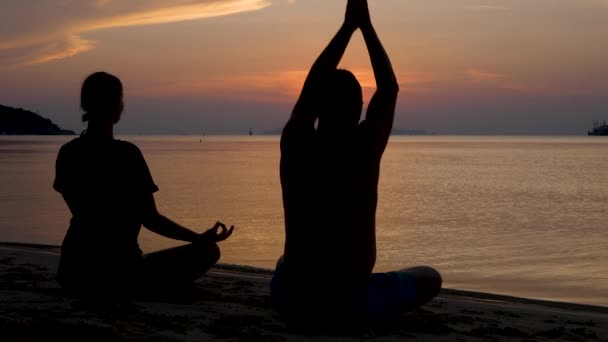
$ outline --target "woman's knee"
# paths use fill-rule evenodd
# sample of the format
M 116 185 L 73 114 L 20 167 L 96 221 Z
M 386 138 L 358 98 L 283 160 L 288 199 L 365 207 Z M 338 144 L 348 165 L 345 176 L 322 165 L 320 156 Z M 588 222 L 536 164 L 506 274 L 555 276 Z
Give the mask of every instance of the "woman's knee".
M 190 251 L 191 255 L 190 259 L 197 260 L 203 259 L 209 262 L 215 263 L 220 259 L 221 253 L 218 244 L 214 242 L 207 241 L 203 243 L 196 242 L 186 246 Z
M 208 247 L 208 251 L 207 255 L 210 262 L 214 264 L 218 262 L 221 256 L 221 252 L 219 247 L 217 243 L 210 243 Z

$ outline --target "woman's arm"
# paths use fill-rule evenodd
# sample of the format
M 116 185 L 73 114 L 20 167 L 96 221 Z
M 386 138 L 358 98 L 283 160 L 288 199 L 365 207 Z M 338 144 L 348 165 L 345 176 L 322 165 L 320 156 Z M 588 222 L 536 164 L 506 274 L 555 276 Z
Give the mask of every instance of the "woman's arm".
M 195 232 L 176 223 L 159 213 L 157 209 L 153 195 L 151 193 L 146 199 L 144 204 L 145 206 L 143 220 L 143 225 L 149 230 L 165 237 L 181 241 L 194 242 L 208 241 L 217 242 L 225 240 L 232 234 L 234 227 L 231 227 L 228 231 L 222 223 L 218 222 L 215 226 L 204 233 L 200 234 Z M 218 228 L 222 228 L 222 232 L 218 234 Z

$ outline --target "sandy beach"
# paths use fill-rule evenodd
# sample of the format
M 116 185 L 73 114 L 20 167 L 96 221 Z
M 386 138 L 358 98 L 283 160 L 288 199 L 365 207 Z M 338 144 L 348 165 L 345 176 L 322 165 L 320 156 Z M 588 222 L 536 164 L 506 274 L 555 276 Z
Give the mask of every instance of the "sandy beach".
M 608 308 L 533 300 L 456 290 L 444 289 L 439 297 L 417 311 L 405 315 L 398 321 L 385 326 L 358 327 L 346 335 L 296 332 L 291 329 L 270 309 L 268 289 L 272 271 L 233 265 L 219 265 L 198 281 L 190 293 L 171 298 L 159 299 L 152 301 L 92 301 L 65 295 L 55 281 L 55 274 L 59 256 L 57 248 L 53 246 L 0 245 L 0 341 L 51 341 L 67 339 L 93 341 L 302 341 L 324 340 L 329 341 L 401 341 L 405 340 L 428 341 L 608 341 Z

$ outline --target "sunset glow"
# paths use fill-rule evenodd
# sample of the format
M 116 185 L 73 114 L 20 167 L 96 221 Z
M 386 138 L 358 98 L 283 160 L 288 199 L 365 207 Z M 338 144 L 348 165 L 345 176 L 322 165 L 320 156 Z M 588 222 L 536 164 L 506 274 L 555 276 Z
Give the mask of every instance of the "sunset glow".
M 26 1 L 11 0 L 2 6 L 0 33 L 0 78 L 11 81 L 0 84 L 0 104 L 35 109 L 67 128 L 79 129 L 77 96 L 82 79 L 91 72 L 105 70 L 121 77 L 125 84 L 127 108 L 124 121 L 116 128 L 125 132 L 173 133 L 166 126 L 184 133 L 195 123 L 218 133 L 240 132 L 247 124 L 269 131 L 281 127 L 298 95 L 309 68 L 342 22 L 345 1 L 307 0 L 197 0 L 143 1 L 93 0 L 59 4 L 55 1 L 38 1 L 35 6 Z M 586 131 L 592 119 L 605 119 L 608 100 L 608 45 L 602 43 L 608 30 L 608 2 L 599 0 L 540 0 L 531 2 L 522 0 L 431 1 L 369 0 L 376 27 L 390 55 L 401 86 L 396 125 L 403 128 L 424 129 L 446 133 L 573 134 Z M 361 82 L 367 102 L 373 93 L 375 84 L 366 49 L 360 34 L 356 33 L 341 66 L 353 71 Z

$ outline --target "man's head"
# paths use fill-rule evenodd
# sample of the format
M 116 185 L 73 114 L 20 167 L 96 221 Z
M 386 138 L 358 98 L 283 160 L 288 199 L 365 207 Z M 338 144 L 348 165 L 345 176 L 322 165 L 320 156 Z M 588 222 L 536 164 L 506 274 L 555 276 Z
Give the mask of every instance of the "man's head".
M 319 96 L 318 108 L 319 130 L 331 134 L 338 134 L 356 128 L 360 120 L 363 103 L 362 89 L 356 78 L 350 71 L 338 69 L 333 71 L 323 78 Z

